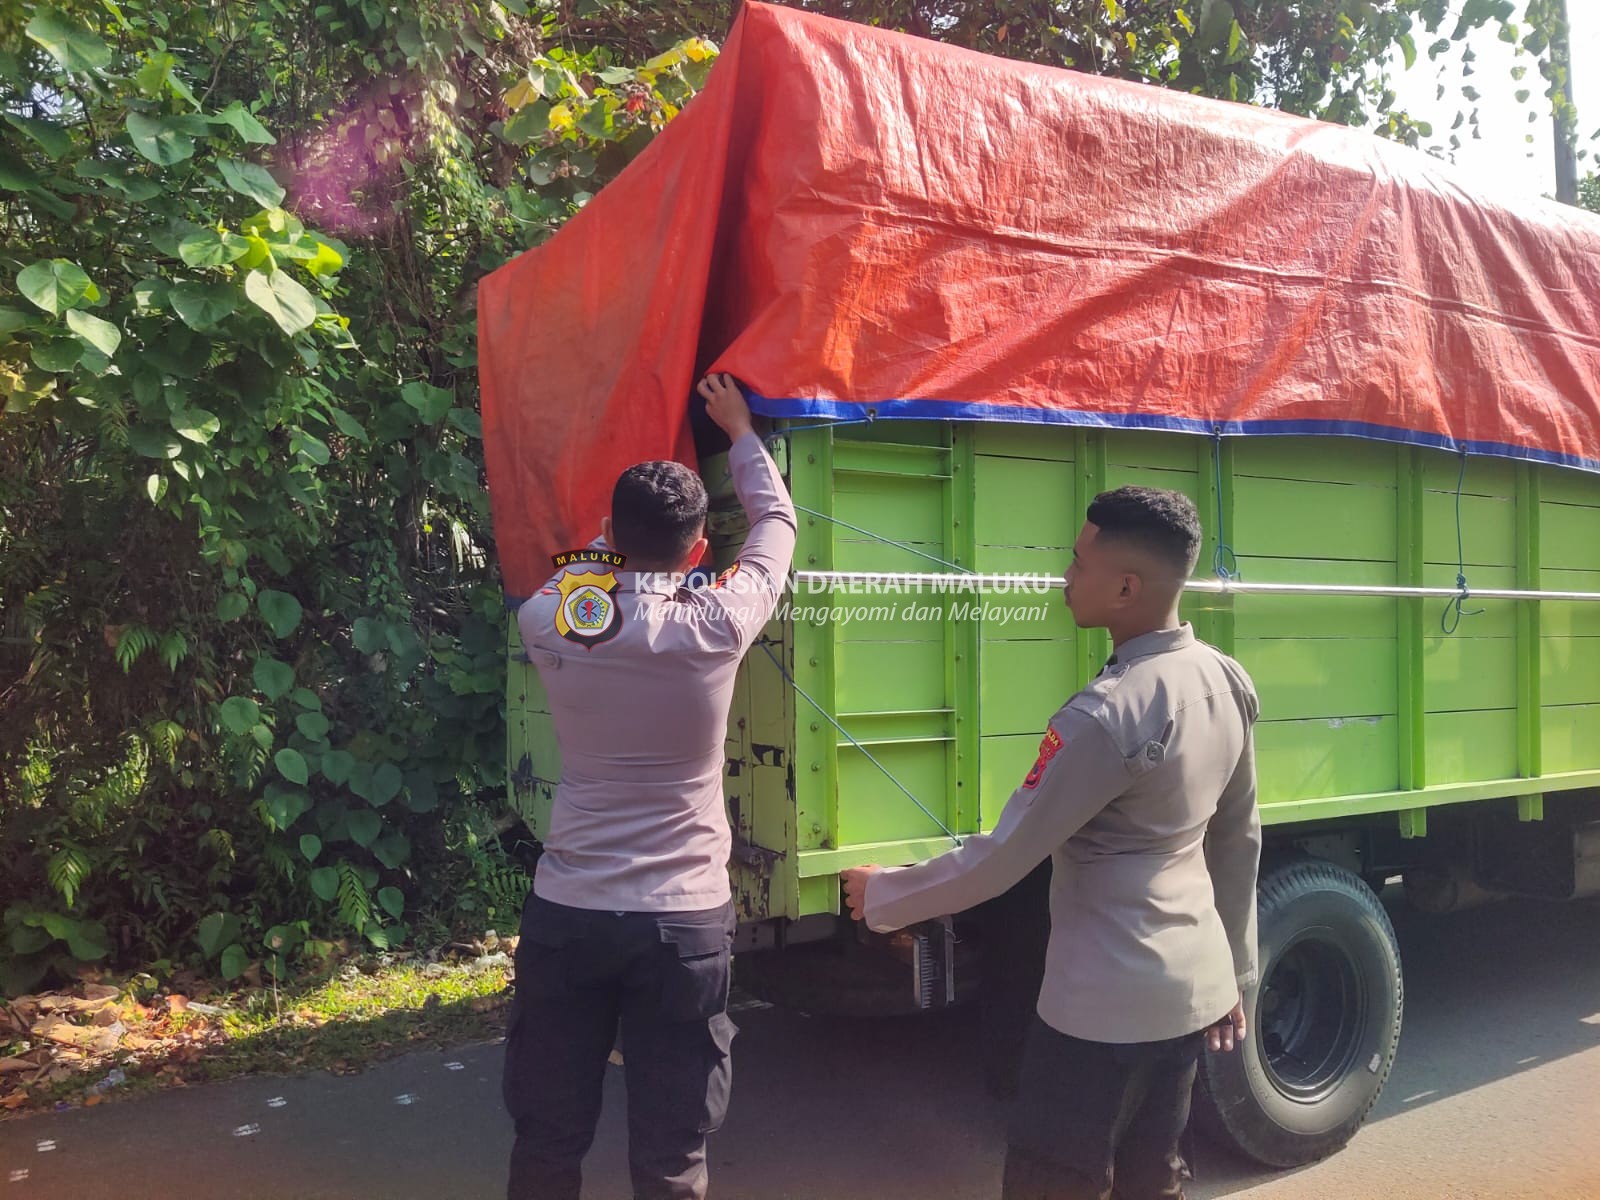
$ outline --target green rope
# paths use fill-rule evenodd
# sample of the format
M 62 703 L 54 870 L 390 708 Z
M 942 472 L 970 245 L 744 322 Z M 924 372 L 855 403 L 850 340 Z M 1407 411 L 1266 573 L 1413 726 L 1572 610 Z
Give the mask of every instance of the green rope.
M 962 838 L 954 832 L 922 802 L 850 732 L 812 696 L 802 689 L 764 639 L 758 643 L 780 673 L 785 682 L 901 792 L 959 848 L 963 843 Z M 974 573 L 971 568 L 964 567 L 913 546 L 800 504 L 794 504 L 796 510 L 855 532 L 880 543 L 928 560 L 961 573 Z M 866 417 L 852 421 L 830 422 L 825 425 L 805 426 L 782 431 L 788 433 L 815 428 L 835 428 L 841 425 L 870 423 L 876 419 L 876 413 L 870 409 Z
M 818 429 L 834 429 L 852 425 L 871 424 L 877 420 L 877 409 L 869 408 L 863 417 L 846 419 L 832 420 L 776 430 L 769 438 L 769 442 L 774 441 L 781 436 Z
M 857 739 L 846 730 L 824 707 L 800 687 L 764 639 L 758 643 L 792 689 L 805 700 L 875 767 L 958 847 L 963 844 L 961 837 L 952 831 L 925 805 L 911 792 Z
M 966 568 L 919 549 L 914 546 L 896 541 L 822 512 L 795 503 L 796 510 L 832 523 L 871 538 L 886 545 L 899 549 L 963 573 L 974 573 L 971 568 Z
M 1213 566 L 1214 573 L 1219 580 L 1227 581 L 1242 578 L 1235 552 L 1227 540 L 1225 524 L 1225 506 L 1223 500 L 1223 474 L 1221 458 L 1222 431 L 1218 428 L 1213 431 L 1213 455 L 1217 504 L 1217 541 L 1214 553 Z
M 1461 607 L 1470 595 L 1464 562 L 1464 541 L 1462 515 L 1462 498 L 1467 460 L 1467 453 L 1464 447 L 1459 450 L 1460 460 L 1455 497 L 1455 515 L 1458 550 L 1458 571 L 1456 579 L 1458 594 L 1448 602 L 1441 616 L 1441 629 L 1446 636 L 1455 634 L 1463 616 L 1481 615 L 1485 610 L 1481 609 L 1468 610 Z

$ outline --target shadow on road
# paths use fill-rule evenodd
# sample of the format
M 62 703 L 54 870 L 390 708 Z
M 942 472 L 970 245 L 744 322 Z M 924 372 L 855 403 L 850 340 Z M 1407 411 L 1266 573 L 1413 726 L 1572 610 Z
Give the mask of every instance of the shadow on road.
M 796 1189 L 729 1193 L 765 1198 L 927 1195 L 902 1181 L 941 1179 L 949 1196 L 994 1196 L 1004 1141 L 1005 1109 L 984 1094 L 975 1020 L 965 1012 L 883 1021 L 847 1021 L 782 1014 L 780 1026 L 759 1026 L 759 1046 L 745 1046 L 736 1117 L 719 1143 L 731 1168 L 740 1165 L 730 1145 L 757 1139 L 775 1180 L 792 1180 Z M 1561 904 L 1514 902 L 1434 917 L 1397 905 L 1392 914 L 1402 951 L 1407 990 L 1405 1022 L 1396 1067 L 1367 1127 L 1600 1046 L 1600 902 Z M 1261 1167 L 1217 1146 L 1202 1144 L 1194 1197 L 1214 1200 L 1296 1174 Z M 817 1162 L 822 1155 L 855 1164 L 853 1181 L 832 1178 Z M 765 1044 L 781 1028 L 783 1045 Z
M 1539 1173 L 1570 1169 L 1591 1130 L 1592 1077 L 1566 1064 L 1521 1085 L 1527 1073 L 1600 1047 L 1600 903 L 1563 906 L 1516 904 L 1436 918 L 1399 910 L 1395 917 L 1407 971 L 1407 1010 L 1398 1064 L 1366 1131 L 1340 1156 L 1302 1172 L 1268 1172 L 1213 1148 L 1202 1154 L 1193 1200 L 1216 1200 L 1249 1192 L 1254 1200 L 1572 1196 L 1594 1192 L 1541 1184 Z M 259 1200 L 471 1200 L 501 1196 L 511 1133 L 497 1094 L 501 1047 L 492 1044 L 403 1057 L 345 1079 L 318 1072 L 290 1078 L 259 1077 L 0 1125 L 0 1165 L 24 1175 L 5 1190 L 10 1200 L 106 1200 L 177 1195 Z M 1007 1113 L 985 1093 L 975 1014 L 959 1011 L 909 1019 L 845 1020 L 760 1008 L 739 1013 L 733 1111 L 711 1146 L 715 1200 L 993 1200 L 998 1190 Z M 586 1165 L 585 1200 L 620 1200 L 629 1195 L 622 1071 L 611 1068 L 600 1134 Z M 1516 1188 L 1478 1187 L 1497 1169 L 1516 1174 Z

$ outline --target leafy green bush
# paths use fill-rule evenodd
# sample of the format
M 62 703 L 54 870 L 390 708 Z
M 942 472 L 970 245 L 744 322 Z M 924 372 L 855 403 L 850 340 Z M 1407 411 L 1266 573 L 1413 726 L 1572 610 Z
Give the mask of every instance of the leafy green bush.
M 496 5 L 435 5 L 405 12 L 363 4 L 228 9 L 79 3 L 0 8 L 0 133 L 0 401 L 0 779 L 1 984 L 15 991 L 80 961 L 198 954 L 231 979 L 258 960 L 279 974 L 338 934 L 395 946 L 420 916 L 441 936 L 457 921 L 513 923 L 528 875 L 502 851 L 505 615 L 491 563 L 474 378 L 472 288 L 482 273 L 550 232 L 682 102 L 713 50 L 701 42 L 650 69 L 653 87 L 597 50 L 534 52 L 528 28 Z

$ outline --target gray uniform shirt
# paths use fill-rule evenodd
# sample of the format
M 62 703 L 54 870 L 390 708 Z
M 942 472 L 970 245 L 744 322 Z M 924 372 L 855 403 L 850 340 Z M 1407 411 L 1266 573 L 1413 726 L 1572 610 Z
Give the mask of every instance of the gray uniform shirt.
M 1052 853 L 1051 933 L 1037 1013 L 1053 1029 L 1080 1039 L 1113 1043 L 1156 1041 L 1190 1034 L 1224 1017 L 1256 978 L 1256 881 L 1261 847 L 1251 732 L 1259 709 L 1252 683 L 1240 665 L 1194 637 L 1189 625 L 1136 637 L 1119 648 L 1113 663 L 1052 717 L 1033 771 L 1011 797 L 992 834 L 968 838 L 960 848 L 918 865 L 874 874 L 866 889 L 865 920 L 880 933 L 970 907 L 1007 889 Z
M 605 625 L 603 641 L 561 632 L 564 578 L 607 569 L 588 565 L 565 568 L 517 613 L 522 640 L 549 696 L 561 758 L 561 773 L 533 889 L 545 900 L 578 908 L 620 911 L 668 911 L 713 908 L 731 899 L 727 866 L 732 848 L 722 780 L 728 715 L 738 664 L 775 610 L 791 563 L 797 531 L 794 510 L 779 473 L 756 434 L 735 441 L 728 455 L 734 486 L 751 524 L 737 566 L 711 589 L 680 589 L 656 576 L 625 570 L 615 572 L 615 629 Z M 587 614 L 607 612 L 603 597 Z

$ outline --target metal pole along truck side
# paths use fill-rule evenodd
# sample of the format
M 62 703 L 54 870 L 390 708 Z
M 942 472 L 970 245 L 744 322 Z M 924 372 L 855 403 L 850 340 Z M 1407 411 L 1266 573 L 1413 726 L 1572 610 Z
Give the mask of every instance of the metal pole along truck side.
M 1259 897 L 1263 971 L 1244 1053 L 1204 1061 L 1199 1110 L 1213 1130 L 1262 1163 L 1291 1166 L 1332 1152 L 1352 1137 L 1379 1094 L 1400 1040 L 1403 969 L 1379 890 L 1399 876 L 1413 901 L 1437 911 L 1498 894 L 1566 899 L 1600 893 L 1600 223 L 1537 203 L 1520 212 L 1461 188 L 1441 163 L 1365 135 L 1261 110 L 1002 60 L 749 2 L 702 94 L 556 237 L 487 278 L 480 292 L 481 363 L 492 504 L 510 604 L 549 576 L 548 556 L 592 538 L 619 469 L 648 457 L 697 461 L 714 499 L 709 529 L 718 570 L 735 561 L 744 531 L 718 446 L 690 408 L 692 381 L 708 368 L 733 372 L 774 427 L 772 444 L 801 516 L 792 594 L 745 663 L 728 726 L 726 775 L 742 984 L 808 1006 L 860 1011 L 941 1006 L 1029 968 L 1043 910 L 1020 899 L 894 938 L 860 938 L 839 912 L 842 867 L 916 862 L 991 826 L 1032 760 L 1046 719 L 1107 657 L 1102 633 L 1074 629 L 1055 588 L 1089 499 L 1134 481 L 1179 489 L 1197 501 L 1208 539 L 1185 605 L 1198 634 L 1243 662 L 1261 694 L 1257 752 L 1265 842 Z M 512 803 L 537 838 L 561 770 L 548 710 L 512 627 L 507 705 Z

